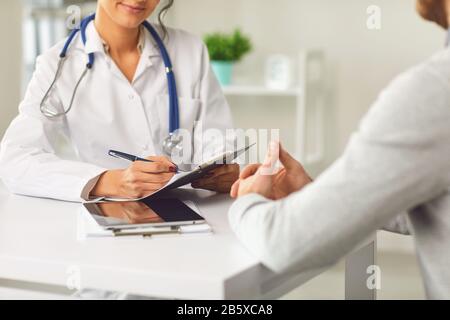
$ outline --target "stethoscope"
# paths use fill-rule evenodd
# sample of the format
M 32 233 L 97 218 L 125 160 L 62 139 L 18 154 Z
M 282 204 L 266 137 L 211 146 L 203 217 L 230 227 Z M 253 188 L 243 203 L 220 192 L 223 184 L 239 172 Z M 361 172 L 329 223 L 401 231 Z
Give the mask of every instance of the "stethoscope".
M 156 31 L 149 22 L 144 21 L 143 25 L 151 34 L 159 48 L 164 64 L 168 83 L 169 101 L 169 136 L 163 140 L 162 145 L 163 152 L 170 156 L 175 150 L 181 155 L 182 147 L 182 138 L 176 134 L 179 127 L 179 109 L 176 82 L 171 61 L 165 46 L 162 40 Z M 80 84 L 83 80 L 88 72 L 92 69 L 95 60 L 94 53 L 88 53 L 88 62 L 84 70 L 76 84 L 71 97 L 69 107 L 65 110 L 63 106 L 63 112 L 58 112 L 48 109 L 45 104 L 54 86 L 62 71 L 64 63 L 67 58 L 67 52 L 76 34 L 80 32 L 83 45 L 86 45 L 86 29 L 89 23 L 95 19 L 95 13 L 81 20 L 80 27 L 73 30 L 69 35 L 65 43 L 59 56 L 59 60 L 54 78 L 49 88 L 45 94 L 40 104 L 40 111 L 45 116 L 52 119 L 66 115 L 71 109 Z

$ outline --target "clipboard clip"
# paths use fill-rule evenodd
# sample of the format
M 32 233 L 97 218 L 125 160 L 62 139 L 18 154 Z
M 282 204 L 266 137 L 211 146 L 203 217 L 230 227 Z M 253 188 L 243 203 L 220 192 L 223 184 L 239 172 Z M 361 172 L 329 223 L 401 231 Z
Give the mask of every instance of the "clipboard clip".
M 179 234 L 182 234 L 181 230 L 179 226 L 175 227 L 171 227 L 170 229 L 165 228 L 161 230 L 157 230 L 157 229 L 149 231 L 150 230 L 134 231 L 130 231 L 118 229 L 117 230 L 113 230 L 113 234 L 115 237 L 134 236 L 143 236 L 144 238 L 148 238 L 157 235 Z

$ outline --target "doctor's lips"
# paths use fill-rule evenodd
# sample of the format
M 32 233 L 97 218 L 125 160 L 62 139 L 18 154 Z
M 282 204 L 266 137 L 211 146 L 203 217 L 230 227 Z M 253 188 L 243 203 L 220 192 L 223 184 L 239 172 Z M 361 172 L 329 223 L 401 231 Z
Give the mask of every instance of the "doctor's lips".
M 134 14 L 144 12 L 146 8 L 143 6 L 129 4 L 120 2 L 118 5 L 119 6 L 128 12 L 132 13 Z

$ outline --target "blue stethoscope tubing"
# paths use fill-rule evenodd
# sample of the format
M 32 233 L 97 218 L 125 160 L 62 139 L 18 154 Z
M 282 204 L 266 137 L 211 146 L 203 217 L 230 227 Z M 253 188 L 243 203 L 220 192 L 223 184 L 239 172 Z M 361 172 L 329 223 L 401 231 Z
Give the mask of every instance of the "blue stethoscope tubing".
M 48 90 L 45 94 L 41 102 L 40 107 L 41 112 L 48 118 L 54 118 L 65 115 L 71 110 L 78 88 L 88 71 L 92 69 L 94 65 L 95 59 L 94 53 L 88 53 L 88 61 L 85 69 L 76 84 L 71 98 L 69 107 L 61 112 L 55 112 L 45 108 L 45 103 L 61 72 L 64 62 L 67 57 L 67 52 L 73 40 L 79 31 L 80 32 L 83 45 L 86 45 L 87 38 L 86 35 L 86 30 L 89 23 L 95 19 L 95 13 L 81 20 L 80 27 L 71 31 L 60 53 L 59 58 L 60 58 L 55 76 Z M 168 84 L 169 102 L 169 136 L 171 136 L 180 128 L 179 119 L 179 109 L 177 89 L 172 63 L 169 55 L 163 41 L 152 25 L 148 22 L 144 20 L 143 25 L 153 37 L 158 47 L 165 66 L 165 70 Z

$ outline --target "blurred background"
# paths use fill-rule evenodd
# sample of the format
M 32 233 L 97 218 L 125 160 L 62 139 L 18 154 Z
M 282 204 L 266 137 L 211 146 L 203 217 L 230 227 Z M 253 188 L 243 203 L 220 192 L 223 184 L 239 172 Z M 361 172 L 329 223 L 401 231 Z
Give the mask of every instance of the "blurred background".
M 175 0 L 175 4 L 166 17 L 167 26 L 185 29 L 202 37 L 220 32 L 222 36 L 232 33 L 238 28 L 251 44 L 251 50 L 238 61 L 233 63 L 230 76 L 229 61 L 217 61 L 215 68 L 222 80 L 225 93 L 231 106 L 237 128 L 279 128 L 281 139 L 288 148 L 306 163 L 307 168 L 316 175 L 336 159 L 343 150 L 350 135 L 382 89 L 398 74 L 425 59 L 444 46 L 445 32 L 421 19 L 415 12 L 415 0 L 377 0 L 376 5 L 380 12 L 380 29 L 368 28 L 367 23 L 372 11 L 368 10 L 374 1 L 360 0 L 244 0 Z M 64 37 L 68 31 L 66 24 L 69 5 L 77 4 L 84 15 L 95 10 L 96 1 L 30 0 L 1 0 L 0 5 L 0 38 L 2 42 L 0 53 L 0 137 L 17 112 L 17 108 L 33 70 L 36 56 Z M 379 293 L 379 298 L 419 299 L 424 297 L 423 290 L 414 254 L 414 247 L 411 238 L 380 232 L 378 236 L 378 262 L 382 271 L 382 288 Z M 344 298 L 343 263 L 283 297 L 288 299 L 307 298 L 323 298 L 340 299 Z M 215 42 L 214 38 L 207 48 L 214 50 Z M 214 51 L 214 57 L 222 58 Z M 225 66 L 219 62 L 228 62 Z

